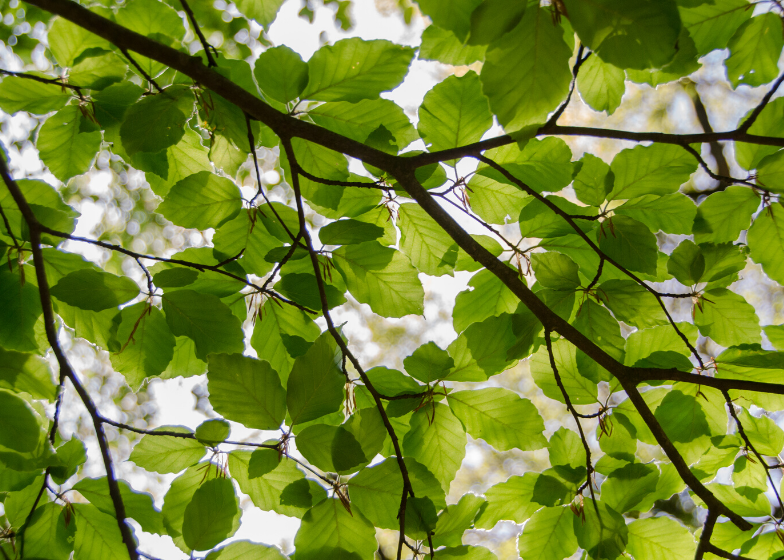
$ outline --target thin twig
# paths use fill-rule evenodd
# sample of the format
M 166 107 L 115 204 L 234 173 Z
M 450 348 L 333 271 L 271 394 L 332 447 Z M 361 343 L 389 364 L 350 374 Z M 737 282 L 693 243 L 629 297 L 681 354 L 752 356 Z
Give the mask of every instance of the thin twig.
M 556 364 L 551 339 L 551 330 L 545 329 L 544 334 L 549 357 L 550 364 L 557 384 L 564 398 L 565 404 L 568 410 L 572 415 L 577 425 L 579 433 L 586 455 L 587 483 L 595 510 L 598 518 L 601 523 L 601 519 L 594 491 L 592 480 L 594 469 L 591 458 L 591 451 L 580 421 L 580 416 L 575 409 L 573 405 L 570 397 L 563 383 Z
M 79 97 L 82 98 L 82 88 L 83 87 L 68 83 L 62 78 L 46 78 L 22 72 L 14 72 L 2 69 L 0 69 L 0 74 L 31 80 L 46 84 L 55 85 L 64 88 L 70 89 L 76 92 Z
M 160 93 L 164 93 L 164 91 L 157 83 L 138 63 L 128 52 L 125 48 L 119 48 L 123 54 L 131 63 L 134 67 L 147 81 L 150 84 Z
M 577 77 L 581 66 L 592 54 L 590 51 L 584 57 L 582 56 L 585 49 L 581 42 L 580 43 L 577 54 L 575 63 L 572 69 L 572 78 L 569 91 L 566 98 L 557 109 L 546 123 L 545 127 L 551 126 L 555 125 L 560 116 L 561 116 L 567 107 L 575 90 Z
M 193 27 L 195 32 L 199 39 L 205 52 L 208 63 L 208 67 L 217 67 L 218 65 L 210 51 L 212 49 L 217 57 L 218 51 L 207 41 L 200 28 L 193 12 L 186 0 L 179 0 L 188 17 Z
M 731 415 L 735 422 L 739 433 L 745 444 L 745 447 L 752 452 L 759 462 L 761 468 L 764 468 L 767 479 L 775 495 L 779 505 L 780 515 L 780 522 L 784 521 L 784 504 L 778 490 L 777 485 L 774 481 L 771 474 L 771 469 L 766 469 L 767 462 L 750 441 L 746 433 L 743 425 L 738 416 L 733 402 L 728 391 L 724 390 L 722 392 Z

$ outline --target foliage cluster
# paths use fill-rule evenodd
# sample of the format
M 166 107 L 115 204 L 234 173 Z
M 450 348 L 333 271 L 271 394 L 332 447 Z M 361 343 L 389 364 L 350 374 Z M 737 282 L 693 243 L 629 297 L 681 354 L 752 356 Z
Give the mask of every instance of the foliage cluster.
M 265 37 L 250 32 L 271 25 L 283 0 L 237 0 L 230 12 L 208 2 L 32 0 L 6 4 L 2 37 L 26 64 L 41 54 L 54 64 L 50 73 L 2 71 L 0 110 L 39 117 L 35 146 L 44 165 L 63 186 L 92 169 L 100 152 L 142 173 L 160 204 L 155 212 L 177 226 L 213 232 L 211 246 L 189 248 L 172 255 L 140 253 L 105 240 L 74 236 L 79 213 L 61 198 L 62 189 L 38 179 L 13 179 L 6 156 L 0 162 L 0 254 L 9 263 L 0 270 L 0 484 L 3 508 L 2 557 L 101 560 L 144 558 L 132 529 L 170 537 L 185 553 L 215 560 L 284 558 L 278 548 L 243 541 L 224 544 L 240 527 L 240 494 L 259 508 L 302 519 L 294 544 L 296 560 L 388 558 L 376 530 L 396 531 L 396 557 L 491 560 L 491 550 L 462 544 L 466 530 L 491 529 L 501 520 L 525 523 L 517 546 L 522 559 L 560 560 L 581 551 L 585 559 L 740 558 L 768 559 L 781 557 L 784 513 L 779 488 L 784 433 L 771 414 L 784 409 L 784 325 L 761 326 L 754 308 L 735 288 L 742 270 L 759 265 L 772 284 L 784 284 L 784 98 L 775 98 L 783 40 L 780 2 L 732 0 L 418 0 L 419 9 L 432 20 L 417 49 L 381 40 L 344 39 L 320 48 L 307 62 L 285 45 L 260 49 Z M 573 94 L 598 112 L 614 113 L 630 82 L 655 86 L 690 76 L 715 49 L 728 49 L 725 72 L 731 88 L 766 86 L 765 94 L 732 131 L 671 134 L 558 125 Z M 206 374 L 210 404 L 217 415 L 193 431 L 176 425 L 142 430 L 104 416 L 60 344 L 68 335 L 84 339 L 110 354 L 111 364 L 135 392 L 149 379 Z M 455 340 L 444 349 L 429 341 L 404 359 L 404 370 L 364 368 L 331 316 L 350 297 L 384 318 L 424 313 L 422 275 L 437 276 L 474 273 L 452 309 Z M 447 506 L 446 496 L 463 459 L 469 435 L 500 451 L 548 449 L 550 469 L 525 473 Z M 447 77 L 425 95 L 415 126 L 400 107 L 380 95 L 403 82 L 414 57 L 478 69 Z M 106 429 L 141 433 L 129 460 L 149 473 L 176 474 L 160 508 L 116 475 Z M 63 442 L 57 424 L 64 391 L 75 391 L 93 421 L 106 477 L 84 477 L 85 447 L 77 437 Z M 543 395 L 565 405 L 572 423 L 545 436 L 545 423 L 533 402 L 487 381 L 524 360 Z M 65 240 L 102 247 L 135 260 L 146 279 L 140 285 L 62 248 Z M 564 136 L 629 140 L 609 164 L 590 152 L 575 160 Z M 664 502 L 685 491 L 707 514 L 696 532 L 665 512 Z M 276 153 L 287 200 L 271 200 L 257 163 L 260 149 Z M 280 430 L 277 440 L 234 441 L 230 422 L 255 430 Z M 681 191 L 701 167 L 718 185 L 697 198 Z M 471 236 L 451 215 L 479 223 L 486 233 Z M 254 193 L 240 187 L 247 168 L 254 172 Z M 678 302 L 689 304 L 691 316 L 673 318 Z M 347 26 L 347 2 L 339 2 L 338 19 Z M 729 176 L 728 157 L 745 176 Z M 719 168 L 714 172 L 703 157 L 703 146 Z M 487 137 L 495 122 L 506 134 Z

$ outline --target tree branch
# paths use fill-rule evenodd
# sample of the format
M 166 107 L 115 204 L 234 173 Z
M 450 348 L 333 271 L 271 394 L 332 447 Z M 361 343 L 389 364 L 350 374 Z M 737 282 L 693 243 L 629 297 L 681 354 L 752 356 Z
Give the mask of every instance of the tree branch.
M 194 28 L 195 33 L 202 45 L 208 62 L 208 67 L 217 67 L 218 65 L 209 49 L 212 49 L 217 56 L 217 50 L 207 41 L 200 28 L 197 22 L 194 14 L 187 1 L 188 0 L 179 0 L 182 6 L 187 15 L 190 22 Z
M 318 257 L 307 229 L 299 182 L 299 176 L 300 168 L 289 137 L 281 137 L 281 141 L 290 164 L 292 177 L 292 186 L 294 190 L 300 225 L 300 233 L 306 242 L 317 283 L 323 313 L 328 329 L 345 357 L 349 359 L 372 396 L 383 422 L 392 442 L 403 481 L 403 488 L 400 508 L 398 515 L 400 523 L 400 532 L 397 559 L 401 558 L 403 543 L 405 539 L 405 511 L 408 495 L 415 496 L 397 435 L 385 411 L 381 397 L 367 376 L 356 357 L 351 352 L 340 334 L 335 327 L 330 314 L 324 283 L 319 266 Z
M 580 421 L 580 416 L 575 409 L 563 383 L 556 364 L 551 339 L 551 332 L 548 328 L 544 330 L 545 340 L 551 368 L 558 386 L 564 399 L 567 408 L 577 425 L 586 456 L 586 467 L 587 471 L 586 480 L 597 516 L 600 520 L 600 515 L 594 491 L 592 478 L 594 470 L 591 458 L 591 451 Z
M 498 171 L 514 184 L 544 204 L 551 210 L 567 222 L 575 231 L 601 259 L 600 263 L 604 261 L 608 262 L 654 296 L 665 315 L 669 323 L 699 363 L 700 367 L 705 368 L 702 359 L 698 352 L 675 323 L 658 292 L 633 273 L 622 266 L 600 249 L 593 241 L 574 221 L 570 216 L 551 201 L 530 187 L 512 174 L 502 166 L 485 156 L 481 155 L 476 159 Z M 598 280 L 598 276 L 593 283 Z
M 114 473 L 111 455 L 101 419 L 94 403 L 74 372 L 59 344 L 57 336 L 56 325 L 41 246 L 41 233 L 43 229 L 30 208 L 21 190 L 11 177 L 4 159 L 0 156 L 0 173 L 29 228 L 31 244 L 47 339 L 59 364 L 61 377 L 67 377 L 73 385 L 91 417 L 98 441 L 106 472 L 110 497 L 114 507 L 116 520 L 125 546 L 131 560 L 138 560 L 135 542 L 129 526 L 125 523 L 126 511 Z

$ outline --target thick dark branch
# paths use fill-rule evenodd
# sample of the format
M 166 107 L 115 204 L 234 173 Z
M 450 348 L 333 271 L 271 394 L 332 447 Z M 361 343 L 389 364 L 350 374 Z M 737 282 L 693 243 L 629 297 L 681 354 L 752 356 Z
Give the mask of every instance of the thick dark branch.
M 345 357 L 349 359 L 373 398 L 392 442 L 403 481 L 401 504 L 399 511 L 400 531 L 397 559 L 400 560 L 402 552 L 402 545 L 405 538 L 405 510 L 408 495 L 415 496 L 397 435 L 385 411 L 381 397 L 367 376 L 358 360 L 349 349 L 341 335 L 335 327 L 329 311 L 326 290 L 319 266 L 318 257 L 307 229 L 299 182 L 299 174 L 301 170 L 297 161 L 291 142 L 288 137 L 282 137 L 281 141 L 291 168 L 292 181 L 299 217 L 300 233 L 306 242 L 317 283 L 323 313 L 328 329 Z
M 462 147 L 404 158 L 388 154 L 303 120 L 299 120 L 274 109 L 252 94 L 203 64 L 200 59 L 166 46 L 125 28 L 69 0 L 28 0 L 29 3 L 63 17 L 112 43 L 120 49 L 131 50 L 173 68 L 229 100 L 251 116 L 267 125 L 279 136 L 300 137 L 356 158 L 389 172 L 404 167 L 411 169 L 438 162 L 478 155 L 484 150 L 514 143 L 516 140 L 509 136 L 501 136 Z M 635 132 L 587 127 L 554 125 L 540 128 L 537 136 L 550 135 L 582 136 L 643 142 L 647 141 L 680 145 L 716 141 L 741 141 L 754 144 L 784 147 L 784 138 L 760 136 L 737 130 L 707 134 L 673 134 L 650 132 Z
M 708 552 L 708 547 L 710 544 L 710 540 L 719 514 L 710 509 L 709 509 L 695 554 L 694 560 L 703 560 L 705 552 Z
M 34 215 L 21 190 L 11 177 L 4 160 L 0 157 L 0 173 L 29 228 L 31 245 L 44 320 L 45 333 L 59 364 L 61 377 L 66 377 L 70 380 L 91 417 L 98 441 L 106 472 L 110 496 L 114 507 L 116 520 L 123 540 L 131 560 L 138 560 L 135 542 L 129 526 L 125 523 L 126 511 L 114 473 L 111 455 L 101 419 L 94 403 L 74 372 L 58 342 L 56 326 L 43 255 L 41 248 L 41 232 L 43 228 Z
M 626 370 L 626 376 L 636 384 L 652 381 L 661 381 L 680 382 L 711 387 L 722 391 L 735 390 L 784 395 L 784 384 L 761 382 L 741 379 L 712 377 L 683 372 L 675 369 L 643 368 L 629 367 Z
M 190 22 L 194 29 L 195 33 L 202 45 L 208 62 L 208 67 L 217 67 L 218 65 L 213 56 L 211 50 L 218 54 L 216 49 L 207 41 L 200 28 L 197 22 L 194 14 L 187 1 L 185 0 L 179 0 L 188 17 Z

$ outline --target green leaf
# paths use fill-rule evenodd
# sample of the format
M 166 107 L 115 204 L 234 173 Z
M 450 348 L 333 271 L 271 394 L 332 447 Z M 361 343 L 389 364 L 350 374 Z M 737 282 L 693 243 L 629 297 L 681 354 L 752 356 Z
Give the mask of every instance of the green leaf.
M 256 61 L 254 69 L 254 74 L 261 89 L 268 96 L 282 103 L 287 103 L 298 97 L 308 83 L 308 66 L 298 54 L 285 45 L 281 45 L 276 47 L 268 49 L 262 53 Z
M 434 342 L 429 342 L 416 349 L 411 355 L 404 359 L 404 365 L 406 372 L 413 377 L 425 383 L 429 383 L 446 377 L 454 366 L 454 361 L 447 352 L 439 347 Z
M 446 274 L 451 275 L 456 261 L 457 253 L 455 243 L 432 218 L 417 204 L 404 204 L 399 207 L 397 224 L 401 232 L 400 249 L 410 258 L 412 263 L 423 273 L 438 276 Z
M 691 155 L 678 145 L 654 144 L 650 146 L 640 146 L 623 150 L 612 160 L 611 169 L 615 177 L 614 186 L 606 199 L 611 200 L 622 200 L 633 199 L 648 194 L 652 194 L 661 196 L 674 193 L 689 179 L 690 175 L 696 171 L 697 163 Z
M 403 440 L 403 449 L 405 454 L 411 456 L 427 468 L 438 480 L 445 492 L 448 492 L 451 483 L 464 458 L 466 441 L 464 427 L 445 404 L 435 403 L 415 412 L 410 421 L 411 428 Z
M 284 305 L 278 305 L 272 301 L 268 300 L 261 309 L 261 320 L 257 320 L 251 340 L 251 344 L 256 351 L 260 359 L 267 361 L 280 376 L 285 387 L 295 359 L 306 352 L 309 347 L 321 333 L 320 329 L 306 313 L 292 306 Z
M 526 3 L 518 3 L 510 4 L 501 0 L 491 0 L 482 3 L 471 13 L 471 32 L 467 42 L 471 45 L 487 45 L 511 30 L 518 23 L 525 11 Z
M 283 515 L 300 517 L 313 506 L 326 498 L 326 492 L 314 482 L 308 482 L 293 460 L 282 460 L 275 469 L 261 476 L 253 478 L 249 477 L 248 470 L 252 453 L 244 451 L 234 451 L 229 456 L 229 468 L 233 477 L 238 483 L 242 492 L 248 495 L 256 506 L 267 511 L 274 511 Z M 299 488 L 303 492 L 291 492 Z
M 752 214 L 758 209 L 760 202 L 758 195 L 753 190 L 743 187 L 731 186 L 723 191 L 711 194 L 698 207 L 698 211 L 694 226 L 694 240 L 698 243 L 710 242 L 714 243 L 733 242 L 737 239 L 741 231 L 748 228 L 751 221 Z
M 123 480 L 118 480 L 121 496 L 126 509 L 127 516 L 137 521 L 144 531 L 161 535 L 166 534 L 161 512 L 155 509 L 152 496 L 147 493 L 136 492 Z M 109 493 L 109 488 L 105 477 L 95 479 L 83 478 L 72 487 L 81 494 L 103 513 L 113 516 L 115 515 L 114 503 Z
M 571 78 L 568 61 L 573 51 L 565 43 L 560 25 L 554 25 L 549 10 L 533 6 L 526 10 L 519 24 L 511 31 L 489 45 L 481 76 L 484 94 L 488 97 L 492 111 L 508 132 L 519 130 L 531 125 L 543 123 L 547 116 L 567 95 Z
M 520 212 L 520 232 L 523 237 L 536 237 L 540 238 L 555 237 L 574 234 L 575 230 L 571 225 L 541 200 L 530 197 Z M 596 215 L 596 208 L 579 206 L 559 196 L 547 196 L 546 199 L 558 208 L 570 215 L 580 215 L 592 217 Z M 595 228 L 597 222 L 592 220 L 578 220 L 574 221 L 582 231 L 589 231 Z
M 396 457 L 391 457 L 376 465 L 364 468 L 348 482 L 352 503 L 378 528 L 399 529 L 398 513 L 403 486 L 403 480 Z M 406 458 L 405 464 L 416 497 L 426 497 L 434 503 L 438 510 L 446 507 L 444 491 L 433 475 L 423 466 L 410 458 Z
M 633 463 L 620 468 L 613 471 L 601 485 L 602 499 L 609 507 L 618 512 L 626 512 L 631 511 L 650 493 L 656 490 L 659 472 L 655 465 L 646 465 L 638 463 Z
M 118 23 L 136 32 L 144 35 L 161 34 L 176 39 L 181 39 L 185 31 L 182 20 L 174 9 L 167 5 L 160 6 L 153 0 L 132 0 L 126 4 L 124 8 L 118 12 L 117 17 Z
M 63 18 L 57 18 L 48 32 L 48 41 L 51 52 L 61 67 L 68 67 L 72 66 L 81 53 L 89 49 L 98 48 L 109 50 L 110 45 L 105 40 L 85 29 Z
M 73 550 L 73 544 L 76 528 L 74 523 L 66 523 L 68 515 L 62 506 L 49 501 L 36 509 L 26 527 L 24 534 L 24 553 L 29 558 L 38 558 L 50 560 L 68 560 Z
M 775 153 L 764 157 L 759 161 L 756 177 L 757 183 L 773 193 L 780 193 L 784 192 L 784 153 L 780 152 Z
M 138 389 L 146 378 L 160 376 L 166 369 L 174 354 L 175 340 L 163 314 L 157 307 L 151 306 L 145 301 L 124 308 L 120 313 L 120 323 L 117 333 L 117 339 L 121 345 L 120 351 L 110 355 L 113 368 L 124 375 L 131 389 Z
M 481 218 L 491 224 L 506 224 L 508 216 L 512 221 L 516 220 L 527 201 L 529 195 L 522 191 L 516 186 L 510 185 L 478 172 L 472 176 L 468 183 L 468 195 L 472 210 Z
M 225 478 L 216 478 L 202 484 L 195 492 L 192 499 L 185 509 L 182 533 L 185 542 L 192 550 L 209 550 L 233 534 L 239 527 L 239 519 L 241 512 L 232 481 Z
M 181 140 L 185 132 L 185 123 L 191 116 L 194 104 L 194 99 L 188 86 L 177 85 L 168 88 L 162 93 L 145 97 L 130 107 L 125 113 L 124 120 L 120 129 L 120 135 L 124 149 L 131 155 L 140 152 L 158 152 L 176 144 Z
M 575 290 L 580 287 L 580 283 L 578 275 L 578 267 L 568 256 L 557 253 L 547 252 L 549 253 L 539 253 L 532 256 L 532 266 L 537 280 L 543 287 L 562 290 Z
M 518 549 L 521 557 L 527 560 L 545 560 L 569 557 L 576 552 L 578 544 L 572 524 L 572 519 L 576 517 L 567 506 L 544 508 L 534 513 L 525 525 L 518 541 Z
M 57 393 L 56 386 L 53 382 L 53 378 L 47 362 L 42 358 L 35 355 L 0 349 L 0 388 L 16 392 L 25 392 L 37 399 L 44 399 L 48 401 L 53 401 Z
M 614 209 L 614 213 L 627 216 L 645 224 L 655 233 L 660 230 L 666 233 L 681 234 L 688 234 L 692 232 L 693 225 L 697 212 L 697 208 L 692 200 L 682 193 L 674 193 L 664 196 L 646 195 L 627 201 L 621 206 Z
M 98 311 L 116 307 L 127 301 L 136 297 L 139 293 L 139 289 L 136 283 L 127 277 L 121 277 L 101 271 L 90 269 L 83 269 L 69 273 L 50 289 L 53 296 L 66 303 L 87 310 Z
M 735 89 L 742 84 L 754 87 L 769 83 L 778 76 L 778 60 L 784 44 L 784 39 L 779 18 L 774 13 L 763 13 L 744 22 L 738 29 L 727 45 L 730 51 L 730 57 L 725 61 L 728 78 Z
M 573 516 L 572 520 L 574 530 L 579 546 L 585 550 L 591 558 L 611 560 L 619 556 L 624 552 L 628 539 L 628 530 L 624 518 L 618 513 L 602 502 L 587 500 L 583 508 L 584 520 L 577 516 Z
M 609 165 L 599 158 L 589 153 L 585 153 L 578 163 L 579 167 L 577 175 L 574 178 L 573 187 L 578 200 L 588 205 L 598 207 L 602 205 L 607 195 L 613 188 L 614 175 L 611 170 Z
M 486 97 L 482 93 L 481 81 L 475 72 L 471 71 L 461 77 L 451 76 L 438 84 L 426 94 L 419 111 L 418 127 L 420 134 L 427 144 L 430 151 L 444 150 L 477 142 L 492 125 L 492 118 Z
M 471 15 L 477 6 L 481 4 L 481 0 L 459 0 L 455 1 L 439 0 L 422 0 L 419 3 L 420 8 L 425 15 L 429 16 L 434 24 L 444 29 L 452 31 L 461 42 L 465 42 L 467 36 L 471 28 Z
M 479 323 L 473 323 L 446 349 L 456 362 L 448 377 L 449 381 L 482 381 L 513 366 L 518 360 L 526 354 L 540 325 L 531 317 L 517 317 L 505 313 L 495 317 L 491 317 Z
M 592 0 L 588 2 L 581 2 L 577 0 L 565 0 L 565 6 L 571 22 L 581 41 L 605 61 L 621 68 L 645 69 L 662 67 L 674 57 L 677 51 L 677 42 L 681 25 L 675 0 L 645 0 L 629 5 L 622 0 Z
M 696 46 L 698 53 L 703 56 L 713 50 L 726 48 L 730 40 L 740 26 L 751 17 L 753 10 L 749 10 L 749 4 L 747 0 L 716 0 L 712 2 L 707 2 L 692 6 L 678 6 L 684 28 L 687 29 Z
M 41 428 L 37 416 L 26 401 L 7 390 L 0 388 L 0 421 L 5 428 L 0 433 L 0 444 L 13 450 L 25 453 L 33 451 L 38 447 L 41 434 Z
M 71 97 L 70 92 L 66 92 L 56 85 L 40 83 L 36 81 L 10 77 L 5 77 L 0 85 L 0 109 L 9 114 L 13 114 L 19 111 L 25 111 L 30 113 L 42 115 L 52 111 L 62 109 Z
M 453 32 L 431 24 L 422 32 L 422 41 L 418 56 L 422 60 L 433 60 L 457 66 L 470 64 L 484 58 L 486 46 L 475 46 L 465 45 Z
M 751 443 L 762 455 L 773 456 L 777 456 L 784 447 L 784 431 L 772 420 L 765 415 L 757 417 L 744 412 L 741 416 L 741 421 L 745 429 Z
M 346 381 L 341 370 L 341 353 L 330 333 L 325 331 L 304 354 L 297 358 L 290 374 L 286 398 L 292 425 L 309 421 L 339 410 L 344 398 L 343 389 Z
M 366 142 L 371 135 L 381 126 L 387 129 L 394 137 L 398 148 L 402 149 L 418 138 L 416 130 L 413 126 L 401 107 L 388 99 L 365 99 L 355 103 L 343 102 L 325 103 L 308 112 L 309 116 L 319 125 L 360 142 Z
M 315 424 L 307 427 L 297 435 L 297 448 L 310 463 L 325 472 L 348 473 L 358 470 L 357 467 L 363 463 L 369 462 L 356 438 L 347 430 L 341 426 L 330 426 L 322 424 Z
M 214 550 L 207 556 L 206 560 L 286 560 L 286 558 L 277 547 L 242 540 L 240 541 L 235 541 L 223 547 Z
M 218 227 L 237 216 L 241 209 L 241 193 L 235 184 L 231 181 L 207 171 L 202 171 L 189 176 L 175 184 L 157 210 L 161 214 L 178 225 L 189 228 L 206 229 L 213 227 Z
M 246 16 L 255 19 L 266 31 L 276 18 L 278 11 L 283 3 L 283 0 L 239 0 L 237 4 L 238 9 Z
M 473 323 L 480 322 L 490 317 L 498 316 L 504 313 L 513 313 L 519 304 L 519 300 L 495 274 L 485 269 L 473 276 L 467 285 L 474 290 L 460 292 L 457 296 L 453 312 L 453 325 L 456 332 L 462 332 Z
M 114 53 L 108 53 L 103 55 L 86 57 L 84 58 L 70 70 L 68 78 L 71 83 L 75 83 L 81 87 L 88 88 L 95 90 L 101 90 L 115 83 L 122 81 L 128 69 L 127 65 Z
M 498 521 L 507 520 L 517 523 L 524 523 L 535 512 L 543 506 L 539 503 L 534 501 L 533 497 L 541 475 L 538 473 L 528 472 L 521 476 L 513 476 L 504 482 L 494 485 L 484 492 L 488 504 L 481 509 L 475 521 L 476 529 L 492 529 Z
M 605 62 L 597 56 L 591 56 L 582 66 L 577 77 L 577 86 L 583 100 L 595 111 L 604 111 L 611 116 L 619 106 L 625 91 L 625 73 L 617 67 Z
M 144 436 L 134 447 L 129 459 L 146 470 L 161 473 L 177 473 L 197 463 L 205 455 L 205 446 L 194 439 L 169 436 L 148 434 Z M 191 430 L 177 426 L 163 426 L 155 429 L 159 431 L 177 432 L 185 434 L 192 434 Z
M 725 347 L 748 343 L 761 343 L 759 320 L 753 307 L 741 296 L 729 290 L 721 288 L 705 292 L 699 306 L 694 310 L 694 322 L 704 336 L 709 336 L 717 343 Z
M 323 227 L 319 231 L 319 238 L 322 243 L 326 245 L 337 245 L 356 244 L 371 240 L 377 239 L 385 234 L 382 227 L 372 224 L 351 219 L 334 222 Z
M 244 335 L 239 320 L 223 302 L 215 296 L 190 290 L 183 289 L 167 292 L 162 298 L 163 310 L 172 333 L 176 336 L 187 336 L 194 341 L 196 348 L 196 357 L 203 361 L 210 353 L 238 353 L 244 350 Z
M 344 101 L 355 102 L 365 99 L 377 98 L 381 92 L 393 89 L 402 82 L 414 54 L 413 49 L 396 45 L 384 40 L 365 41 L 357 38 L 339 40 L 333 45 L 325 46 L 318 50 L 308 62 L 309 80 L 304 92 L 299 96 L 303 99 L 308 99 L 324 101 Z
M 667 324 L 668 320 L 654 295 L 634 281 L 628 280 L 609 280 L 600 284 L 597 295 L 599 299 L 607 308 L 611 310 L 615 318 L 628 324 L 640 328 L 644 328 Z
M 636 220 L 620 215 L 602 222 L 597 236 L 599 248 L 608 256 L 629 270 L 651 274 L 656 274 L 658 253 L 656 238 L 646 226 Z
M 755 560 L 780 560 L 782 557 L 780 532 L 776 531 L 772 531 L 765 533 L 759 534 L 741 547 L 741 554 L 745 557 L 752 558 Z
M 622 362 L 623 356 L 624 340 L 621 334 L 620 327 L 616 319 L 612 317 L 608 311 L 592 300 L 588 300 L 579 308 L 577 319 L 574 323 L 575 328 L 605 350 L 609 355 Z
M 220 419 L 211 419 L 201 423 L 197 428 L 194 435 L 199 442 L 205 445 L 214 446 L 229 438 L 230 430 L 230 426 L 227 421 Z
M 345 246 L 333 252 L 334 261 L 345 279 L 349 292 L 361 303 L 368 303 L 372 311 L 384 317 L 400 317 L 410 314 L 422 314 L 423 308 L 424 292 L 416 270 L 403 255 L 398 251 L 381 246 L 377 241 L 370 241 L 357 245 Z
M 84 126 L 91 121 L 86 121 L 77 106 L 68 106 L 49 118 L 40 129 L 37 145 L 41 159 L 47 166 L 53 175 L 65 183 L 74 176 L 83 174 L 89 170 L 96 155 L 101 145 L 101 136 L 100 131 L 82 132 Z
M 595 369 L 595 364 L 581 353 L 578 355 L 576 348 L 565 340 L 558 340 L 553 343 L 553 352 L 556 365 L 564 386 L 574 404 L 592 404 L 597 402 L 598 392 L 597 388 L 598 374 Z M 542 390 L 546 396 L 560 402 L 564 402 L 564 398 L 554 378 L 547 349 L 543 345 L 532 357 L 530 365 L 531 371 L 534 381 Z
M 462 545 L 462 546 L 443 548 L 435 552 L 435 558 L 439 560 L 497 560 L 497 556 L 485 547 L 474 545 Z
M 74 558 L 96 560 L 100 559 L 111 560 L 127 560 L 128 552 L 123 542 L 117 521 L 113 516 L 103 513 L 93 506 L 88 504 L 72 504 L 77 527 L 74 544 Z
M 751 257 L 754 262 L 761 264 L 768 277 L 780 283 L 784 282 L 784 264 L 781 257 L 784 246 L 784 208 L 779 204 L 773 204 L 760 213 L 750 228 L 747 235 L 747 241 Z
M 286 409 L 286 394 L 281 384 L 279 376 L 270 366 L 269 362 L 257 360 L 238 354 L 213 354 L 209 356 L 208 385 L 210 402 L 215 410 L 225 418 L 238 422 L 249 428 L 267 430 L 277 429 L 284 420 Z
M 438 520 L 433 537 L 433 546 L 439 546 L 443 545 L 450 546 L 461 546 L 463 533 L 473 525 L 473 521 L 479 511 L 486 502 L 484 498 L 469 493 L 463 495 L 457 504 L 451 505 L 439 515 Z
M 214 468 L 208 463 L 207 468 L 203 465 L 194 465 L 174 479 L 165 495 L 162 510 L 166 531 L 178 547 L 185 552 L 190 552 L 182 536 L 182 530 L 185 511 L 199 487 L 205 482 L 219 478 L 221 473 L 218 468 Z M 229 457 L 230 466 L 235 453 L 233 452 Z
M 373 525 L 359 513 L 350 514 L 338 499 L 327 499 L 312 508 L 303 516 L 301 525 L 294 540 L 298 560 L 320 559 L 335 560 L 346 558 L 368 559 L 372 558 L 378 546 Z
M 527 451 L 543 448 L 547 443 L 543 435 L 544 423 L 535 406 L 527 399 L 520 398 L 517 394 L 503 388 L 487 388 L 454 392 L 449 394 L 449 406 L 465 426 L 468 433 L 476 439 L 483 439 L 500 451 L 506 451 L 515 448 Z

